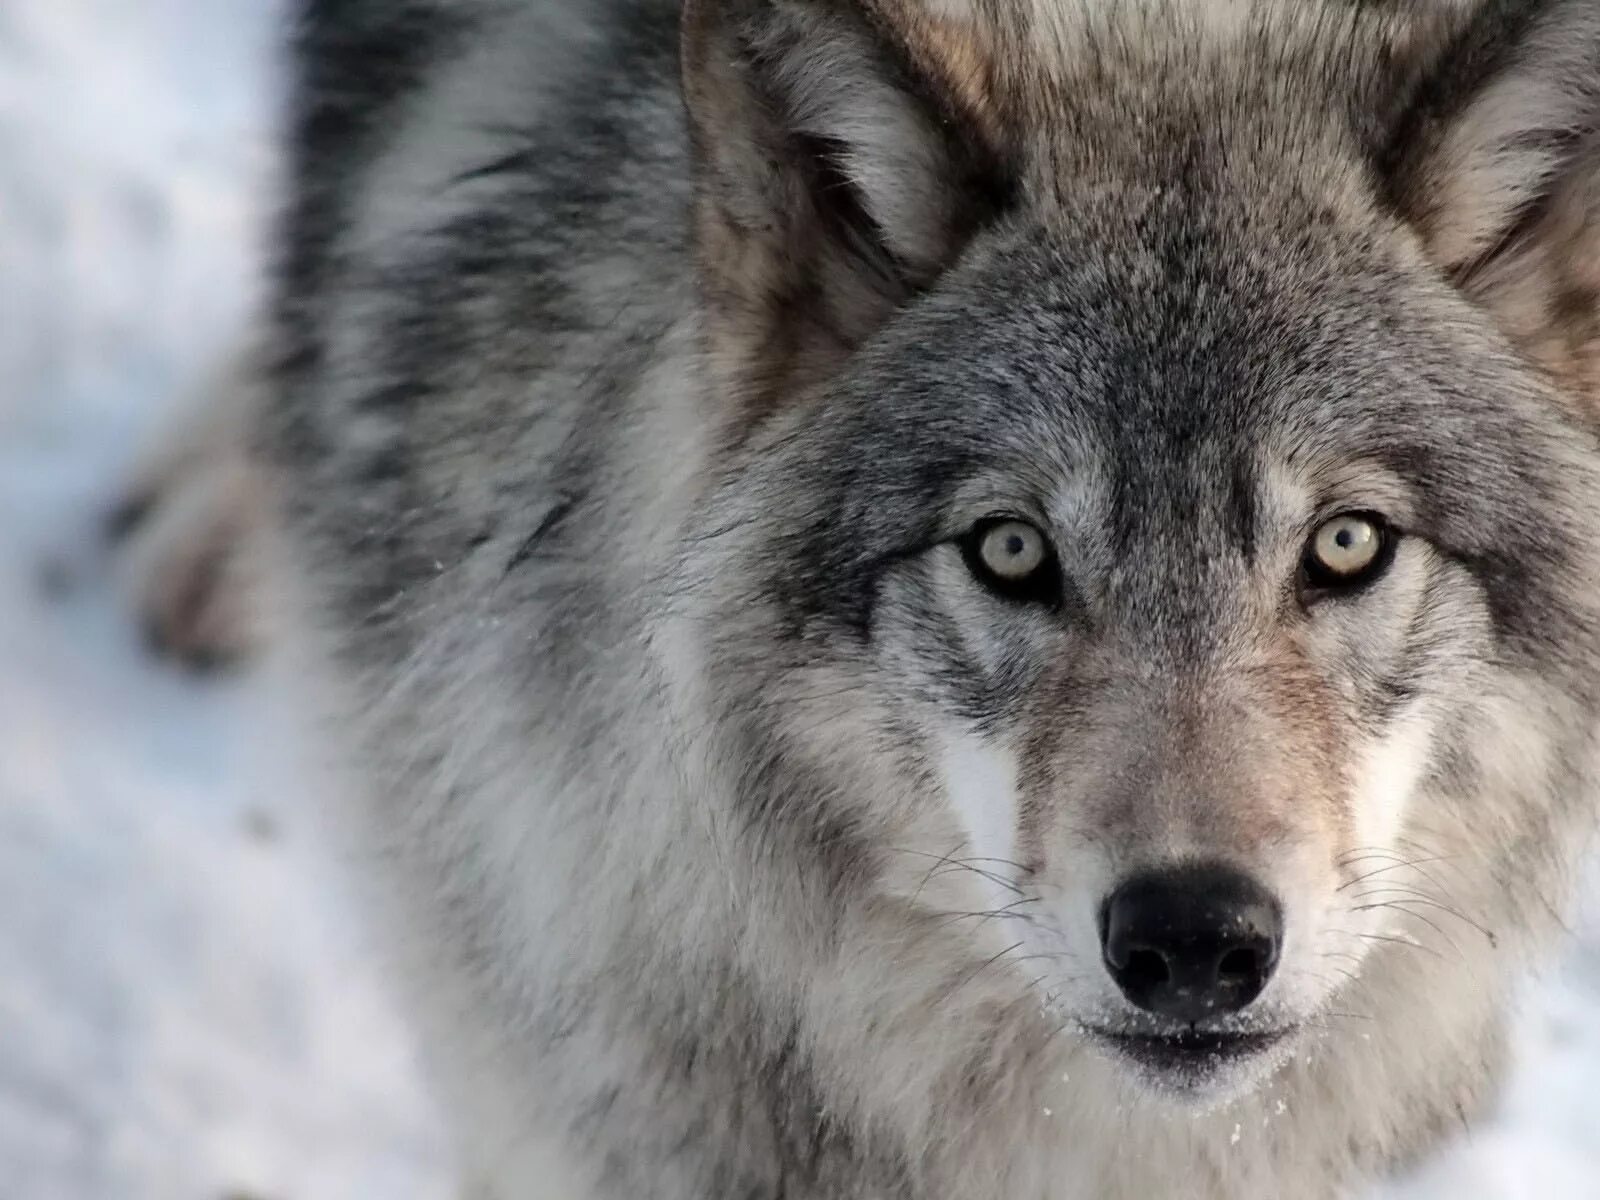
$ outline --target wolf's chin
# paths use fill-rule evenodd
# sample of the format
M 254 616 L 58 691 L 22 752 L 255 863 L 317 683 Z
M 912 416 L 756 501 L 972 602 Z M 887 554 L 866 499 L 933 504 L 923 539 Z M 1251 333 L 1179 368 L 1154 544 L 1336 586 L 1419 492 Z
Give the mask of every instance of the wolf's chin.
M 1132 1075 L 1140 1086 L 1162 1098 L 1198 1107 L 1227 1102 L 1255 1089 L 1273 1075 L 1291 1056 L 1297 1030 L 1291 1025 L 1269 1030 L 1219 1032 L 1189 1029 L 1167 1034 L 1085 1027 L 1082 1034 L 1092 1048 Z

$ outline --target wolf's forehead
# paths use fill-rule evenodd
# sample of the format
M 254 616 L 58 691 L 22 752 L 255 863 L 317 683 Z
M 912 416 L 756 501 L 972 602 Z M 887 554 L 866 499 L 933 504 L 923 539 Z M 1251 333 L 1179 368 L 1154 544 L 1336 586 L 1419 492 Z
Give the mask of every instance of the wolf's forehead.
M 1109 387 L 1072 388 L 1034 399 L 1053 427 L 1051 466 L 1055 475 L 1043 498 L 1059 527 L 1108 537 L 1116 548 L 1189 536 L 1223 537 L 1247 549 L 1259 538 L 1303 527 L 1331 506 L 1381 510 L 1399 521 L 1413 516 L 1423 475 L 1451 457 L 1447 447 L 1434 448 L 1421 409 L 1411 412 L 1409 401 L 1375 379 L 1369 362 L 1344 375 L 1336 363 L 1322 363 L 1319 371 L 1273 360 L 1273 352 L 1264 339 L 1216 349 L 1217 357 L 1239 359 L 1231 365 L 1200 361 L 1189 371 L 1127 361 L 1142 351 L 1129 349 L 1120 358 L 1124 374 Z
M 1391 0 L 1376 4 L 1361 0 L 860 0 L 882 25 L 895 32 L 914 60 L 961 95 L 1005 106 L 1027 101 L 1020 93 L 1093 73 L 1103 80 L 1103 57 L 1196 61 L 1195 56 L 1215 51 L 1231 52 L 1249 41 L 1259 53 L 1264 38 L 1283 47 L 1323 46 L 1334 50 L 1329 59 L 1382 55 L 1402 50 L 1422 27 L 1435 28 L 1474 8 L 1482 0 Z M 1236 67 L 1246 70 L 1250 58 L 1242 56 Z
M 920 32 L 927 39 L 968 40 L 1005 46 L 1015 55 L 1027 56 L 1035 67 L 1062 61 L 1082 50 L 1086 42 L 1105 34 L 1159 36 L 1163 30 L 1175 28 L 1222 44 L 1265 25 L 1313 30 L 1326 35 L 1337 30 L 1336 17 L 1364 16 L 1400 37 L 1411 20 L 1470 10 L 1482 0 L 1393 0 L 1377 5 L 1364 0 L 867 0 L 867 6 L 893 27 Z
M 991 0 L 881 0 L 880 7 L 904 20 L 921 16 L 930 21 L 946 23 L 947 34 L 960 30 L 1007 38 L 1013 46 L 1043 62 L 1077 49 L 1096 29 L 1116 25 L 1125 28 L 1148 24 L 1154 18 L 1180 18 L 1217 37 L 1236 33 L 1252 13 L 1289 6 L 1276 0 L 1133 0 L 1075 3 L 1068 0 L 1015 0 L 1011 3 L 995 3 Z
M 1059 179 L 1103 172 L 1109 178 L 1126 174 L 1118 158 L 1136 145 L 1141 125 L 1159 142 L 1195 135 L 1230 144 L 1229 156 L 1252 155 L 1272 163 L 1274 170 L 1304 167 L 1307 138 L 1337 144 L 1357 127 L 1366 130 L 1394 108 L 1400 64 L 1416 61 L 1426 47 L 1449 44 L 1479 0 L 1064 0 L 858 0 L 898 42 L 906 57 L 948 109 L 969 120 L 1000 155 L 1018 166 L 1036 194 L 1047 197 Z

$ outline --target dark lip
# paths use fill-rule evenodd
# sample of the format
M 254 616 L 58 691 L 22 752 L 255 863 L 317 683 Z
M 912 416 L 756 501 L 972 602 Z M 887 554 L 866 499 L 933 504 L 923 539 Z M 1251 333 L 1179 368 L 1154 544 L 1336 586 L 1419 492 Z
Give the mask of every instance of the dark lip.
M 1266 1053 L 1289 1037 L 1293 1030 L 1284 1028 L 1270 1031 L 1222 1031 L 1191 1029 L 1169 1033 L 1121 1032 L 1104 1029 L 1089 1029 L 1092 1036 L 1145 1069 L 1166 1075 L 1193 1076 L 1208 1074 Z

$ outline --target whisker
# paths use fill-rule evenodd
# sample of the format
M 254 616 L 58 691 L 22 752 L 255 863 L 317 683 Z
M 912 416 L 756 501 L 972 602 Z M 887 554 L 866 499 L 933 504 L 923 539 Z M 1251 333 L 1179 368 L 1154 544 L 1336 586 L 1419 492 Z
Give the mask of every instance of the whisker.
M 1385 909 L 1401 913 L 1426 925 L 1439 935 L 1459 957 L 1465 958 L 1464 952 L 1456 941 L 1448 935 L 1441 926 L 1423 914 L 1413 912 L 1405 907 L 1406 901 L 1393 900 L 1357 907 L 1354 911 L 1365 911 Z
M 902 847 L 891 847 L 894 852 L 933 860 L 933 865 L 920 883 L 912 898 L 916 900 L 930 881 L 941 873 L 941 868 L 970 871 L 1020 896 L 1025 894 L 1021 887 L 997 873 L 969 865 L 975 861 L 988 861 L 980 859 L 963 859 L 954 857 L 954 850 L 944 855 L 938 855 L 925 851 Z
M 1024 894 L 1023 889 L 997 873 L 972 866 L 964 861 L 953 859 L 934 869 L 933 877 L 938 877 L 953 871 L 968 871 L 1001 887 L 1019 896 Z
M 1435 856 L 1431 858 L 1403 859 L 1396 858 L 1387 865 L 1365 873 L 1350 880 L 1335 890 L 1342 892 L 1367 880 L 1390 872 L 1405 869 L 1417 870 L 1426 879 L 1445 890 L 1439 883 L 1426 873 L 1421 871 L 1419 867 L 1432 863 L 1442 861 L 1441 857 Z
M 996 954 L 981 964 L 974 970 L 956 981 L 940 998 L 940 1003 L 948 1002 L 959 990 L 977 978 L 985 971 L 996 964 L 1008 955 L 1021 948 L 1025 944 L 1019 941 Z
M 962 843 L 958 842 L 948 853 L 942 856 L 935 856 L 926 852 L 917 851 L 901 848 L 892 848 L 895 852 L 922 856 L 935 859 L 934 864 L 929 869 L 920 882 L 912 897 L 913 904 L 917 901 L 939 867 L 951 861 L 951 856 L 960 848 Z
M 1434 909 L 1456 918 L 1482 934 L 1493 945 L 1498 944 L 1495 936 L 1490 930 L 1461 911 L 1419 890 L 1392 886 L 1374 891 L 1368 895 L 1394 895 L 1402 897 L 1405 903 L 1420 904 Z
M 1025 897 L 1008 904 L 999 909 L 968 912 L 953 912 L 937 924 L 935 928 L 942 928 L 966 919 L 979 919 L 979 924 L 995 919 L 1017 919 L 1031 922 L 1035 919 L 1029 914 L 1010 911 L 1021 906 L 1039 903 L 1039 898 Z
M 1395 945 L 1416 950 L 1441 958 L 1443 957 L 1436 949 L 1414 939 L 1399 936 L 1374 933 L 1353 933 L 1353 936 L 1366 940 Z
M 1321 1014 L 1326 1017 L 1375 1022 L 1377 1018 L 1374 1014 L 1348 1012 L 1333 1010 L 1328 1010 Z

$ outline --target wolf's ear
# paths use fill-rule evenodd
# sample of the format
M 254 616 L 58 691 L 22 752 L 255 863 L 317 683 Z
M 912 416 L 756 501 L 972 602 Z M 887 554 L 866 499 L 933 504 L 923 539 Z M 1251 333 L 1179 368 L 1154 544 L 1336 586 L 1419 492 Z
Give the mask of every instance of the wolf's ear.
M 823 373 L 951 262 L 974 231 L 1005 204 L 1007 185 L 1002 160 L 983 118 L 983 56 L 957 29 L 938 27 L 901 0 L 688 0 L 683 15 L 683 72 L 696 165 L 695 237 L 716 368 L 752 402 L 769 404 L 795 380 Z
M 1549 369 L 1589 415 L 1600 420 L 1600 3 L 1595 0 L 1490 0 L 1448 40 L 1428 73 L 1421 77 L 1410 113 L 1398 128 L 1386 155 L 1394 197 L 1420 233 L 1431 256 L 1471 298 L 1491 312 L 1515 344 Z

